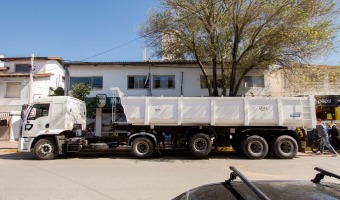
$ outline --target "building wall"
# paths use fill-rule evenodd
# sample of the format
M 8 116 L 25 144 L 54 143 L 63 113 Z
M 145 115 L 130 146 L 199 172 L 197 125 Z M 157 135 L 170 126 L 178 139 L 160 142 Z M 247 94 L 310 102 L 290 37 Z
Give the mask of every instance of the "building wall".
M 328 67 L 323 66 L 323 68 L 317 69 L 318 65 L 314 67 L 310 68 L 303 69 L 306 74 L 303 76 L 308 76 L 307 72 L 310 70 L 316 72 L 316 74 L 320 74 L 318 78 L 305 80 L 308 78 L 292 74 L 293 75 L 289 75 L 289 81 L 287 77 L 287 72 L 283 70 L 279 70 L 275 71 L 270 74 L 271 80 L 271 84 L 270 88 L 272 96 L 290 96 L 313 95 L 331 95 L 340 94 L 340 78 L 338 78 L 335 80 L 331 80 L 330 77 L 332 75 L 337 74 L 337 77 L 340 77 L 340 65 L 339 67 L 332 66 Z
M 146 76 L 150 73 L 151 76 L 156 75 L 175 75 L 175 89 L 154 89 L 151 82 L 151 88 L 152 96 L 200 96 L 208 96 L 208 90 L 200 88 L 200 82 L 201 70 L 197 67 L 177 67 L 179 66 L 171 67 L 160 67 L 138 66 L 122 66 L 118 65 L 110 66 L 103 65 L 99 66 L 89 65 L 73 65 L 68 67 L 69 75 L 71 77 L 103 76 L 103 89 L 91 91 L 90 96 L 94 96 L 97 94 L 107 94 L 108 96 L 112 96 L 110 88 L 113 87 L 119 87 L 126 95 L 133 96 L 148 96 L 148 89 L 128 89 L 127 77 L 133 75 L 142 75 Z M 265 78 L 265 88 L 245 88 L 242 82 L 239 92 L 239 95 L 258 96 L 266 96 L 270 95 L 270 81 L 268 72 L 264 75 L 261 71 L 259 72 L 253 72 L 248 75 L 263 75 Z
M 73 66 L 68 68 L 69 74 L 72 77 L 99 76 L 103 77 L 103 90 L 95 90 L 91 91 L 90 96 L 94 96 L 97 94 L 108 94 L 108 96 L 112 96 L 110 88 L 113 87 L 119 87 L 126 95 L 135 96 L 144 96 L 148 95 L 148 89 L 127 89 L 128 81 L 128 76 L 138 75 L 142 75 L 146 76 L 150 73 L 151 76 L 156 75 L 175 75 L 175 89 L 153 89 L 152 82 L 151 85 L 152 96 L 181 96 L 181 87 L 182 73 L 183 75 L 183 90 L 182 94 L 185 96 L 205 96 L 209 93 L 204 89 L 200 89 L 200 83 L 199 76 L 200 72 L 199 69 L 187 68 L 168 68 L 164 67 L 160 68 L 143 66 L 96 66 L 98 67 L 90 66 Z
M 24 77 L 18 77 L 14 74 L 24 74 L 22 73 L 15 73 L 15 64 L 30 64 L 30 59 L 19 60 L 21 59 L 13 59 L 13 61 L 1 63 L 2 67 L 8 67 L 8 70 L 1 72 L 4 74 L 13 75 L 13 77 L 0 77 L 0 111 L 10 112 L 12 116 L 10 127 L 7 127 L 6 132 L 7 136 L 5 137 L 11 140 L 18 140 L 20 133 L 21 121 L 20 116 L 20 112 L 22 105 L 28 103 L 29 93 L 29 78 L 28 74 Z M 43 77 L 39 77 L 33 78 L 33 100 L 34 100 L 42 96 L 48 96 L 50 93 L 50 87 L 55 88 L 59 86 L 64 87 L 64 80 L 63 78 L 65 75 L 62 64 L 56 60 L 38 60 L 34 61 L 35 69 L 32 74 L 51 73 L 51 76 Z M 7 98 L 6 96 L 7 82 L 21 82 L 20 98 Z

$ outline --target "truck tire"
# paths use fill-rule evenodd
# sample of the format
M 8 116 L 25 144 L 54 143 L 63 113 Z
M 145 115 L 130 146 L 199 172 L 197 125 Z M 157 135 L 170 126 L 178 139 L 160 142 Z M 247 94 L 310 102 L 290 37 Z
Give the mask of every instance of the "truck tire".
M 58 151 L 57 146 L 54 140 L 50 138 L 44 138 L 39 140 L 38 141 L 34 147 L 34 153 L 37 159 L 42 160 L 49 160 L 53 159 L 58 155 Z
M 200 133 L 193 135 L 189 140 L 188 146 L 190 151 L 193 155 L 197 157 L 201 157 L 201 158 L 206 156 L 210 153 L 212 146 L 209 136 L 203 133 Z
M 135 139 L 132 144 L 132 153 L 135 157 L 143 159 L 144 158 L 148 158 L 153 154 L 154 148 L 155 148 L 153 143 L 149 138 L 145 137 L 140 137 L 136 139 Z
M 278 157 L 284 159 L 290 159 L 294 158 L 297 154 L 298 150 L 298 145 L 296 141 L 293 137 L 286 135 L 282 135 L 284 136 L 280 136 L 275 139 L 272 144 L 273 153 Z
M 248 136 L 250 137 L 244 139 L 241 145 L 242 151 L 246 156 L 252 159 L 260 159 L 264 158 L 267 154 L 269 149 L 266 141 L 263 137 L 255 135 L 251 136 Z

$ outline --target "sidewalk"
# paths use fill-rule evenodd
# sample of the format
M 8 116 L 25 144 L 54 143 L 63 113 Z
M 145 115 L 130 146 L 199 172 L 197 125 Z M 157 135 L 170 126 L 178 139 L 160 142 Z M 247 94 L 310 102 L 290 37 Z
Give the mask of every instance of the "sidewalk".
M 0 141 L 0 152 L 17 152 L 18 148 L 18 141 Z

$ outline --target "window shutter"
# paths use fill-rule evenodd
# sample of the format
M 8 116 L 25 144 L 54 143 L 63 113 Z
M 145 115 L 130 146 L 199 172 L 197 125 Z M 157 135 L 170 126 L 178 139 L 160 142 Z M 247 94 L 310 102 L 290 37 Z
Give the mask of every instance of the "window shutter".
M 21 87 L 21 83 L 19 82 L 8 82 L 7 84 L 6 97 L 9 98 L 20 98 Z

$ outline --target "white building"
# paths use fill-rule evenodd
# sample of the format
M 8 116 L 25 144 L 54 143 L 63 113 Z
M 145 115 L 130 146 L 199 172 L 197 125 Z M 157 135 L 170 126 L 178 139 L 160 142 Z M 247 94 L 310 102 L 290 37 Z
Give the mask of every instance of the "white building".
M 200 68 L 195 62 L 185 62 L 157 61 L 149 62 L 73 62 L 64 64 L 67 71 L 66 86 L 66 92 L 70 91 L 72 85 L 81 82 L 91 85 L 90 97 L 94 97 L 97 95 L 106 95 L 107 99 L 105 107 L 101 108 L 97 108 L 95 119 L 88 119 L 86 123 L 94 129 L 97 136 L 101 136 L 101 134 L 110 134 L 111 113 L 112 93 L 110 87 L 119 87 L 122 92 L 129 96 L 208 96 L 208 91 L 205 86 Z M 270 96 L 269 72 L 254 72 L 246 76 L 240 89 L 239 95 L 266 96 Z
M 0 127 L 0 140 L 16 140 L 19 138 L 21 122 L 20 116 L 20 112 L 23 104 L 29 103 L 29 81 L 31 66 L 31 57 L 16 57 L 8 58 L 0 57 L 0 118 L 1 122 Z M 64 88 L 64 77 L 65 75 L 62 62 L 64 61 L 59 57 L 34 57 L 34 67 L 32 73 L 33 77 L 32 92 L 32 101 L 42 96 L 47 96 L 51 94 L 52 89 L 59 87 Z

